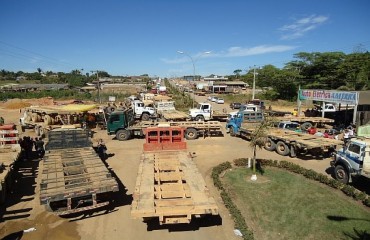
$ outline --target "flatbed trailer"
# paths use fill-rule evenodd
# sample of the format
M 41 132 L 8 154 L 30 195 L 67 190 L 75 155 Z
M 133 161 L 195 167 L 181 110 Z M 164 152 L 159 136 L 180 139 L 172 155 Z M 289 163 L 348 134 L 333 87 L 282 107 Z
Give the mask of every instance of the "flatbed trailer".
M 12 190 L 14 178 L 13 173 L 14 175 L 14 166 L 15 162 L 19 159 L 21 151 L 18 141 L 19 141 L 18 136 L 18 130 L 15 129 L 15 125 L 11 124 L 7 125 L 0 126 L 0 205 L 4 204 L 6 201 L 8 193 Z
M 184 121 L 188 118 L 188 114 L 181 111 L 176 110 L 175 105 L 176 104 L 172 101 L 161 101 L 155 103 L 155 108 L 157 113 L 157 117 L 166 121 Z
M 285 156 L 289 155 L 292 157 L 296 157 L 297 155 L 301 155 L 310 154 L 315 156 L 320 155 L 328 156 L 335 151 L 337 147 L 343 145 L 343 141 L 327 138 L 317 136 L 304 133 L 301 133 L 289 130 L 277 129 L 270 129 L 267 135 L 264 148 L 269 151 L 275 151 L 279 154 Z M 255 129 L 256 128 L 252 127 L 242 125 L 240 129 L 240 136 L 249 140 L 251 139 L 252 134 Z
M 176 127 L 153 127 L 147 128 L 146 141 L 144 145 L 138 172 L 131 210 L 131 216 L 134 218 L 143 218 L 144 221 L 153 218 L 159 218 L 159 224 L 169 224 L 190 223 L 193 217 L 199 217 L 207 215 L 218 215 L 218 208 L 213 197 L 209 196 L 209 191 L 202 176 L 199 172 L 191 154 L 187 150 L 186 142 L 183 141 L 184 133 L 184 128 Z
M 90 141 L 88 131 L 84 129 L 62 128 L 53 130 L 48 133 L 48 137 L 45 149 L 45 155 L 40 167 L 41 178 L 40 187 L 40 203 L 45 206 L 47 210 L 53 212 L 58 215 L 66 215 L 103 207 L 109 204 L 113 193 L 119 190 L 117 181 L 112 177 L 110 172 L 94 150 Z
M 289 116 L 276 117 L 274 118 L 278 121 L 287 121 L 296 122 L 300 124 L 301 124 L 301 129 L 306 131 L 307 130 L 311 127 L 314 126 L 320 127 L 326 124 L 333 124 L 335 121 L 333 119 L 320 117 L 315 117 L 295 116 L 291 116 L 287 115 Z
M 173 121 L 169 122 L 147 121 L 142 121 L 130 126 L 126 129 L 129 135 L 128 139 L 121 139 L 124 140 L 128 140 L 132 136 L 145 136 L 145 129 L 149 127 L 155 127 L 160 125 L 177 126 L 185 129 L 185 138 L 188 140 L 192 140 L 196 139 L 200 136 L 204 137 L 209 136 L 222 135 L 222 124 L 218 121 L 210 121 L 206 122 L 198 121 Z

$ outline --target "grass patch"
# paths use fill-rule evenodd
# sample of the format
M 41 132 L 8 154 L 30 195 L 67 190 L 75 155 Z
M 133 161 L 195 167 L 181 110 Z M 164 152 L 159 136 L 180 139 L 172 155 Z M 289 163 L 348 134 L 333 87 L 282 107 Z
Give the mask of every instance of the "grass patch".
M 283 170 L 272 168 L 266 168 L 263 177 L 264 182 L 254 183 L 249 180 L 252 173 L 249 169 L 242 168 L 238 168 L 227 172 L 224 177 L 225 187 L 245 218 L 248 226 L 252 228 L 256 239 L 367 239 L 362 237 L 370 235 L 370 212 L 354 202 L 345 196 L 341 196 L 334 190 L 311 181 L 307 179 L 303 176 L 289 173 Z

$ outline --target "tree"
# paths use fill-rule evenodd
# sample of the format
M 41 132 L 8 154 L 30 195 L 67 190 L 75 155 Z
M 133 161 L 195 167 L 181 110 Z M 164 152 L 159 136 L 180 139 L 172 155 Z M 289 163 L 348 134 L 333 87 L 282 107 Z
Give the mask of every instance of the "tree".
M 37 68 L 38 73 L 40 74 L 42 71 L 42 69 L 41 68 Z
M 253 160 L 252 158 L 253 164 L 253 173 L 254 173 L 251 178 L 253 181 L 257 180 L 256 171 L 256 162 L 257 146 L 260 150 L 264 146 L 266 142 L 268 129 L 269 129 L 272 124 L 272 120 L 268 118 L 266 118 L 262 123 L 258 125 L 252 133 L 251 138 L 250 145 L 253 149 Z
M 237 69 L 233 71 L 233 72 L 237 78 L 241 75 L 239 74 L 243 71 L 241 69 Z

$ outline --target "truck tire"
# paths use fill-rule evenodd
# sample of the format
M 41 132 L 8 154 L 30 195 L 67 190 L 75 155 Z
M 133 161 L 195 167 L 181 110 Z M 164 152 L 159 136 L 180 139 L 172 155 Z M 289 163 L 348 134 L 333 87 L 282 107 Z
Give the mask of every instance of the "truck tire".
M 283 142 L 282 141 L 278 141 L 276 145 L 276 152 L 279 154 L 283 156 L 287 156 L 288 155 L 290 151 L 288 146 Z
M 41 127 L 37 125 L 34 127 L 34 128 L 36 135 L 36 136 L 40 136 L 40 131 Z
M 341 165 L 337 165 L 335 168 L 334 172 L 335 176 L 336 179 L 341 182 L 347 184 L 349 181 L 349 174 L 347 170 L 344 166 Z
M 231 136 L 235 137 L 236 135 L 234 128 L 235 127 L 230 127 L 229 130 L 230 136 Z
M 199 115 L 195 117 L 195 121 L 204 121 L 204 116 L 200 115 Z
M 297 157 L 297 155 L 298 149 L 296 147 L 292 146 L 290 148 L 290 157 L 295 158 L 293 157 Z
M 313 126 L 313 124 L 309 122 L 306 122 L 301 125 L 301 129 L 304 131 L 306 131 Z
M 269 138 L 267 138 L 266 142 L 265 140 L 264 148 L 269 151 L 274 151 L 276 148 L 276 143 L 272 140 Z
M 129 140 L 131 136 L 131 132 L 128 130 L 118 130 L 116 134 L 116 139 L 120 141 L 124 141 Z
M 186 128 L 185 137 L 188 140 L 192 140 L 197 139 L 198 135 L 198 133 L 196 129 L 192 128 L 188 128 L 187 130 Z
M 50 115 L 45 115 L 44 118 L 44 124 L 47 126 L 52 124 L 52 120 Z
M 143 113 L 141 117 L 142 122 L 143 121 L 147 121 L 150 120 L 150 115 L 147 113 Z

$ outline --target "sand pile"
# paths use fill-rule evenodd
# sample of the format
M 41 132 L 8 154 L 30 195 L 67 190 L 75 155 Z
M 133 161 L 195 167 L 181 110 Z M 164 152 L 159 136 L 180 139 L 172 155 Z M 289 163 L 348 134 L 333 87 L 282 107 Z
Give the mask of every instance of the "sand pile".
M 50 105 L 54 105 L 53 100 L 52 98 L 42 98 L 38 99 L 10 99 L 5 102 L 0 104 L 0 107 L 2 107 L 6 109 L 18 109 L 28 107 L 32 105 L 37 105 L 41 106 Z

